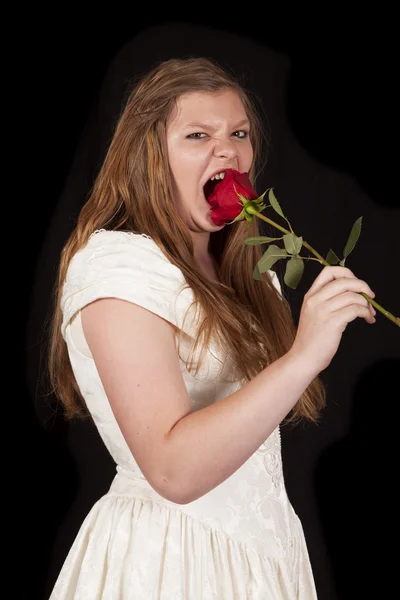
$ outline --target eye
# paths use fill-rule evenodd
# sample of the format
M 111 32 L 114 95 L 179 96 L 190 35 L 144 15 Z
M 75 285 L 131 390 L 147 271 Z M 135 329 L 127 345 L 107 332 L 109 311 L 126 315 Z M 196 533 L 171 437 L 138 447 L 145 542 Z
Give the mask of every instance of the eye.
M 244 130 L 237 130 L 232 134 L 240 139 L 245 139 L 249 136 L 249 132 Z
M 202 135 L 203 136 L 207 136 L 207 134 L 205 133 L 198 132 L 190 134 L 186 137 L 189 139 L 203 139 Z

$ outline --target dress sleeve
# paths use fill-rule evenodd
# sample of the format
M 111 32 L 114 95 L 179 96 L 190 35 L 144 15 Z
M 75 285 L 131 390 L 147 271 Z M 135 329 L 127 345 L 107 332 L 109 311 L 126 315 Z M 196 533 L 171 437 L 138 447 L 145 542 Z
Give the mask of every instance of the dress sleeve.
M 149 310 L 181 329 L 184 313 L 193 301 L 192 291 L 187 286 L 181 270 L 171 263 L 152 239 L 144 235 L 125 232 L 100 230 L 91 235 L 85 247 L 74 255 L 69 265 L 63 288 L 61 307 L 63 315 L 62 334 L 65 340 L 67 326 L 76 314 L 86 305 L 100 298 L 117 298 L 132 302 Z M 191 321 L 188 317 L 185 332 L 192 336 Z

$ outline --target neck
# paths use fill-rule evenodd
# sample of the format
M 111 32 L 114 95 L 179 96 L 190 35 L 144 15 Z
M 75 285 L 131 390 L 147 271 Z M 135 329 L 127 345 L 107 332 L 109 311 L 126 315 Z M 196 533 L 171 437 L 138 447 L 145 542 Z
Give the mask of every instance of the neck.
M 218 266 L 209 249 L 210 233 L 206 232 L 197 233 L 191 232 L 194 250 L 194 257 L 202 272 L 212 281 L 219 281 Z
M 211 256 L 209 249 L 210 234 L 207 232 L 203 232 L 199 233 L 195 232 L 191 232 L 192 240 L 193 240 L 194 256 L 197 262 L 202 263 L 209 263 Z

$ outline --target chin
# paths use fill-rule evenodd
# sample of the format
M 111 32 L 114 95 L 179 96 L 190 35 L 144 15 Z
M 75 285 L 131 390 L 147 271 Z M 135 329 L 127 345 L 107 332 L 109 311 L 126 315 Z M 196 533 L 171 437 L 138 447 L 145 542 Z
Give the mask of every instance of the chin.
M 210 226 L 212 229 L 212 231 L 218 231 L 225 227 L 226 224 L 218 225 L 213 222 L 211 218 L 211 214 L 209 212 L 208 217 L 208 219 L 207 219 L 210 224 Z
M 226 225 L 226 223 L 225 223 L 221 225 L 219 225 L 213 224 L 213 230 L 215 231 L 219 231 L 223 229 Z
M 216 225 L 212 220 L 209 212 L 207 215 L 203 216 L 192 217 L 190 220 L 191 224 L 189 227 L 193 232 L 200 233 L 204 232 L 205 233 L 211 233 L 219 231 L 225 226 L 225 224 L 221 225 Z

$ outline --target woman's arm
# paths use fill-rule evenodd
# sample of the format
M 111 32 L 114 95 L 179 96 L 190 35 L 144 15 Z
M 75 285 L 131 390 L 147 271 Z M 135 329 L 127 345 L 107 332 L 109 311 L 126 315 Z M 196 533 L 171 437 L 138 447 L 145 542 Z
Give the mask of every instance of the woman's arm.
M 345 267 L 329 266 L 321 271 L 304 297 L 296 337 L 290 351 L 265 369 L 240 389 L 224 399 L 192 413 L 180 367 L 175 341 L 175 330 L 171 324 L 151 312 L 131 303 L 115 299 L 97 300 L 83 309 L 82 321 L 85 335 L 119 426 L 140 468 L 151 484 L 161 495 L 178 503 L 187 503 L 205 494 L 229 477 L 249 458 L 289 412 L 314 377 L 327 367 L 337 350 L 343 333 L 348 323 L 359 317 L 370 323 L 375 322 L 374 309 L 361 294 L 375 295 L 367 283 L 358 279 Z
M 85 307 L 82 312 L 82 322 L 85 336 L 116 419 L 131 451 L 141 470 L 152 486 L 160 495 L 176 503 L 187 503 L 207 493 L 231 475 L 251 456 L 291 409 L 316 373 L 301 362 L 298 357 L 289 353 L 264 370 L 250 382 L 228 397 L 193 413 L 181 372 L 176 346 L 174 327 L 162 318 L 135 304 L 117 299 L 101 299 Z

